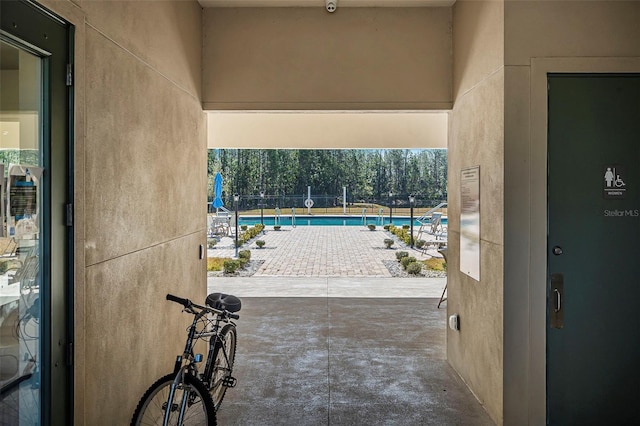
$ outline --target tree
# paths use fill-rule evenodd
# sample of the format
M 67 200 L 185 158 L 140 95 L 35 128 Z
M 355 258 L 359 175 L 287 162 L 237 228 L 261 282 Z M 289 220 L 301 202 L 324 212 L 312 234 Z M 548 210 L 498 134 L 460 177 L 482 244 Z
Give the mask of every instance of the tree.
M 415 150 L 392 149 L 388 150 L 325 150 L 321 149 L 305 150 L 252 150 L 216 149 L 209 151 L 208 164 L 209 183 L 208 187 L 209 197 L 213 198 L 213 177 L 219 170 L 224 178 L 223 191 L 226 196 L 225 203 L 231 202 L 231 195 L 237 192 L 247 198 L 256 197 L 262 189 L 270 197 L 293 196 L 300 200 L 306 196 L 307 186 L 311 186 L 313 195 L 326 195 L 330 199 L 342 196 L 342 186 L 348 187 L 349 199 L 353 201 L 362 200 L 386 204 L 389 190 L 399 198 L 404 198 L 411 192 L 421 200 L 434 201 L 447 199 L 447 151 L 443 149 Z M 293 202 L 289 200 L 284 204 Z

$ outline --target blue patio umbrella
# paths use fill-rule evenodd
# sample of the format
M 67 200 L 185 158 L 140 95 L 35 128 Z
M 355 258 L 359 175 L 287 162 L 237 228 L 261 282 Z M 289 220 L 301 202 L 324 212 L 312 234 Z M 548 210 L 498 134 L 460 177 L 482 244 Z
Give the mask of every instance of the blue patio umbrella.
M 211 205 L 216 209 L 225 206 L 221 198 L 222 194 L 222 187 L 223 179 L 220 173 L 221 172 L 217 172 L 214 179 L 214 199 Z

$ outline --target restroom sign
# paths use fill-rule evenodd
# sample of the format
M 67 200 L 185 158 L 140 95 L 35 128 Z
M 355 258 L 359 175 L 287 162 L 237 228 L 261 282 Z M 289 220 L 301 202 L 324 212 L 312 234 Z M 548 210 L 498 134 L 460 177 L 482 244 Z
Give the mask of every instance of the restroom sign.
M 603 168 L 603 194 L 605 199 L 618 199 L 625 198 L 627 188 L 627 184 L 625 181 L 626 176 L 624 167 L 618 164 L 608 165 Z

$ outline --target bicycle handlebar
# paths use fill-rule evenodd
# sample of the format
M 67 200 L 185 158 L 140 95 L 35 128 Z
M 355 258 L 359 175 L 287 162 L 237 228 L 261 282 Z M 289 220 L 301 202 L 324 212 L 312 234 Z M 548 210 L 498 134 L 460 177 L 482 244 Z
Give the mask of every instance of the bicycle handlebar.
M 228 311 L 224 310 L 224 311 L 212 308 L 213 307 L 199 305 L 192 302 L 186 298 L 181 298 L 177 296 L 170 294 L 166 294 L 166 300 L 172 301 L 178 303 L 182 305 L 187 309 L 194 307 L 204 310 L 219 314 L 223 314 L 227 316 L 232 319 L 239 319 L 239 314 L 234 314 Z
M 192 303 L 189 299 L 177 297 L 177 296 L 171 294 L 167 294 L 166 296 L 166 300 L 172 301 L 178 303 L 182 305 L 186 308 L 193 304 Z

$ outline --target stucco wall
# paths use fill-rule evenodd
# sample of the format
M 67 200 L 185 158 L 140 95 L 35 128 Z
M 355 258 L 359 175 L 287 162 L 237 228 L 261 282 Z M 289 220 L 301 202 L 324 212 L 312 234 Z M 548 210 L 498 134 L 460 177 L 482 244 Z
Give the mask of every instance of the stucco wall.
M 503 190 L 504 94 L 503 3 L 496 1 L 457 1 L 453 9 L 454 83 L 453 90 L 455 94 L 453 110 L 450 114 L 449 139 L 449 199 L 448 314 L 459 314 L 461 326 L 459 331 L 447 330 L 447 356 L 450 363 L 465 381 L 497 424 L 502 424 L 503 366 L 502 362 L 503 346 L 502 331 L 503 273 Z M 460 271 L 460 179 L 461 169 L 480 165 L 480 280 L 476 281 Z
M 331 14 L 320 8 L 211 8 L 204 11 L 204 42 L 203 105 L 206 110 L 327 110 L 448 109 L 451 105 L 451 8 L 342 8 Z
M 546 289 L 546 72 L 640 72 L 640 1 L 506 1 L 505 6 L 505 156 L 504 338 L 504 423 L 508 425 L 544 424 L 546 413 Z
M 201 108 L 200 90 L 201 82 L 202 10 L 196 1 L 129 2 L 95 1 L 46 1 L 42 3 L 76 25 L 75 186 L 75 324 L 74 406 L 75 424 L 128 424 L 138 399 L 155 379 L 171 370 L 174 356 L 182 349 L 187 317 L 181 314 L 179 307 L 164 300 L 164 294 L 171 292 L 202 301 L 206 293 L 205 263 L 199 257 L 199 244 L 206 244 L 206 121 Z

